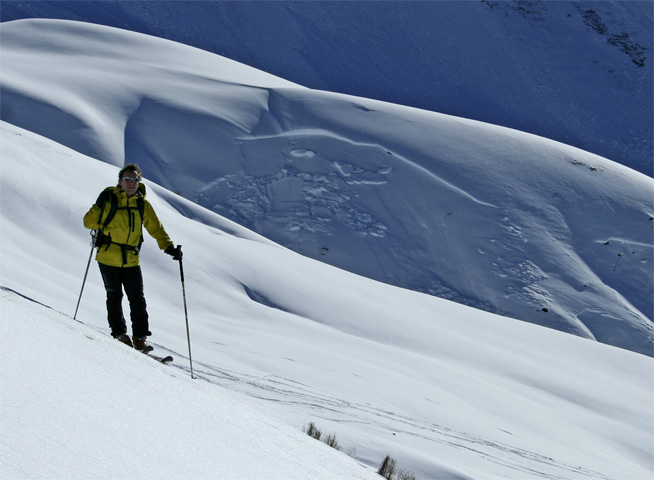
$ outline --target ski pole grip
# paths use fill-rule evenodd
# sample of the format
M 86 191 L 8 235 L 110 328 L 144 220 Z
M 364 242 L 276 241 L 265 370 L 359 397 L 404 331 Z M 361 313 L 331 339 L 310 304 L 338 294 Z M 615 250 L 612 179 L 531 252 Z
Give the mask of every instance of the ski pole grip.
M 184 274 L 183 269 L 182 260 L 180 257 L 179 261 L 180 269 L 180 275 L 182 284 L 184 284 Z M 177 249 L 180 250 L 181 250 L 182 245 L 177 245 Z

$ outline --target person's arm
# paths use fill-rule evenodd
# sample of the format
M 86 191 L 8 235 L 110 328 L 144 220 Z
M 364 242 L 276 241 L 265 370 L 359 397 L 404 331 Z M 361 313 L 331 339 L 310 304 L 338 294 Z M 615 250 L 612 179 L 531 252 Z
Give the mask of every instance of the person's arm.
M 160 249 L 166 251 L 170 247 L 174 247 L 174 244 L 168 235 L 150 203 L 146 199 L 144 202 L 144 215 L 143 224 L 148 232 L 157 242 Z

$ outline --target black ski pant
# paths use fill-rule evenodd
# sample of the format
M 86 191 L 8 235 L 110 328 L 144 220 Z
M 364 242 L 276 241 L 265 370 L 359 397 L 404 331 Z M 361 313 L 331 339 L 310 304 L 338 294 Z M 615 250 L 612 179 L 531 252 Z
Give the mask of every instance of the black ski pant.
M 108 316 L 108 322 L 112 332 L 112 336 L 116 337 L 127 332 L 126 322 L 122 310 L 123 288 L 128 299 L 130 307 L 130 315 L 132 326 L 132 333 L 134 337 L 142 337 L 150 335 L 146 302 L 144 295 L 142 272 L 140 266 L 130 267 L 119 267 L 109 266 L 98 263 L 107 295 L 106 301 Z

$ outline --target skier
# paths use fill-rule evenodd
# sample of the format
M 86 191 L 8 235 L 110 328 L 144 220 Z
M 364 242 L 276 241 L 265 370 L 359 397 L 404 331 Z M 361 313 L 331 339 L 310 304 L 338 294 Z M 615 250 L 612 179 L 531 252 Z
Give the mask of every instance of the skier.
M 108 321 L 112 336 L 120 341 L 141 351 L 148 349 L 147 336 L 151 335 L 143 287 L 143 280 L 139 262 L 139 251 L 143 240 L 142 227 L 144 226 L 150 235 L 157 240 L 159 248 L 176 260 L 181 262 L 182 256 L 181 246 L 175 247 L 158 218 L 152 206 L 145 198 L 145 185 L 141 183 L 142 173 L 138 164 L 128 164 L 119 171 L 117 187 L 109 187 L 104 190 L 84 217 L 84 227 L 97 231 L 95 237 L 96 257 L 105 287 Z M 132 327 L 133 341 L 128 335 L 122 308 L 123 288 L 129 300 Z

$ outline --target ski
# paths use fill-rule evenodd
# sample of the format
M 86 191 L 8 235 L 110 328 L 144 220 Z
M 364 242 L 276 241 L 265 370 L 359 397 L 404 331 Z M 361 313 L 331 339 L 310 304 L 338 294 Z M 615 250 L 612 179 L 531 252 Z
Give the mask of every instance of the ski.
M 148 346 L 141 352 L 152 358 L 160 362 L 161 363 L 167 364 L 173 361 L 173 357 L 169 355 L 164 357 L 159 356 L 151 353 L 154 349 L 152 346 Z
M 164 357 L 158 356 L 150 353 L 146 353 L 144 354 L 160 362 L 161 363 L 167 364 L 173 361 L 173 357 L 169 355 Z

